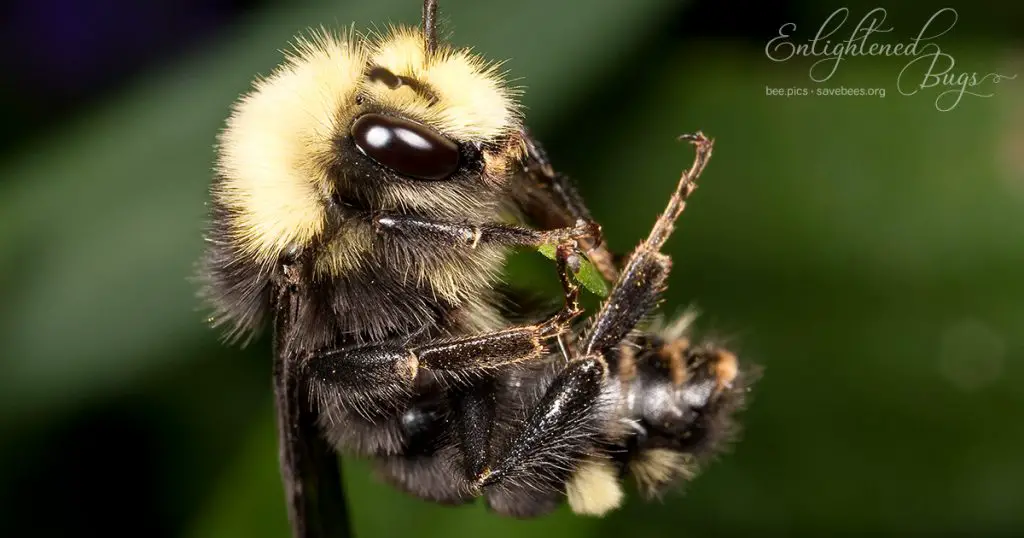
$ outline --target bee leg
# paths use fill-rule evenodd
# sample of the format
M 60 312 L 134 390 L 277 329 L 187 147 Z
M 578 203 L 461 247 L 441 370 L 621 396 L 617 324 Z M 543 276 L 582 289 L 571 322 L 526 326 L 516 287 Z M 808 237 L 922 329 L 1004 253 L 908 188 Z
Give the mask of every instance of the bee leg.
M 591 223 L 598 232 L 594 236 L 581 240 L 581 247 L 606 281 L 613 282 L 618 279 L 618 271 L 614 256 L 609 252 L 600 235 L 600 230 L 574 185 L 566 175 L 556 172 L 543 147 L 527 130 L 523 129 L 519 134 L 527 151 L 523 165 L 523 173 L 516 175 L 517 185 L 511 191 L 516 198 L 517 203 L 528 218 L 544 229 L 549 229 L 568 226 L 580 221 Z
M 463 467 L 466 480 L 471 480 L 484 471 L 489 461 L 490 444 L 493 437 L 496 417 L 498 385 L 493 378 L 478 381 L 455 395 L 456 431 L 463 459 Z
M 684 210 L 686 201 L 696 188 L 696 182 L 711 156 L 714 143 L 701 133 L 680 137 L 696 145 L 696 157 L 692 166 L 683 173 L 667 206 L 656 222 L 649 235 L 631 254 L 620 276 L 600 310 L 594 318 L 580 348 L 583 355 L 603 352 L 619 344 L 656 305 L 665 285 L 671 265 L 671 259 L 659 251 L 673 230 L 674 223 Z
M 569 274 L 569 265 L 576 248 L 570 244 L 562 243 L 556 249 L 556 266 L 564 294 L 564 305 L 557 313 L 541 323 L 515 326 L 491 332 L 433 342 L 411 348 L 409 352 L 419 367 L 431 370 L 460 374 L 484 374 L 495 368 L 536 359 L 546 354 L 545 340 L 558 336 L 568 330 L 569 323 L 583 312 L 579 302 L 579 286 Z
M 535 359 L 545 354 L 544 338 L 558 326 L 563 326 L 569 316 L 561 312 L 546 323 L 514 327 L 497 331 L 452 339 L 429 342 L 416 346 L 405 346 L 399 341 L 333 350 L 317 354 L 305 362 L 305 375 L 310 389 L 327 421 L 333 422 L 332 415 L 354 413 L 369 421 L 393 415 L 406 407 L 421 369 L 430 370 L 441 376 L 464 381 L 477 377 L 484 377 L 496 367 Z
M 625 339 L 638 323 L 654 309 L 664 289 L 672 262 L 668 256 L 651 250 L 642 244 L 631 256 L 623 270 L 621 278 L 612 289 L 598 312 L 592 320 L 580 344 L 581 354 L 600 353 L 616 346 Z
M 569 265 L 576 248 L 570 244 L 564 242 L 556 248 L 556 265 L 564 293 L 564 305 L 557 313 L 541 323 L 515 326 L 491 332 L 432 342 L 410 348 L 409 353 L 419 367 L 442 373 L 455 374 L 456 378 L 475 375 L 485 379 L 496 368 L 533 360 L 546 355 L 545 341 L 567 332 L 570 322 L 582 313 L 579 301 L 579 287 L 569 273 Z
M 520 429 L 511 435 L 493 464 L 474 477 L 477 487 L 482 488 L 492 508 L 509 515 L 524 517 L 538 515 L 562 492 L 569 493 L 573 510 L 584 513 L 601 513 L 617 506 L 622 497 L 617 475 L 610 462 L 595 457 L 596 449 L 614 416 L 615 408 L 605 396 L 607 386 L 605 382 L 608 371 L 605 361 L 600 356 L 589 356 L 572 360 L 554 378 L 542 397 L 532 409 Z M 586 482 L 584 496 L 573 502 L 579 485 L 572 480 L 582 474 Z
M 273 295 L 274 323 L 274 366 L 273 373 L 280 470 L 292 534 L 296 538 L 324 538 L 328 536 L 351 537 L 347 503 L 338 459 L 322 437 L 317 435 L 316 415 L 306 394 L 300 354 L 290 349 L 282 335 L 288 334 L 296 316 L 299 302 L 294 290 L 300 282 L 295 277 L 301 273 L 293 266 L 286 266 L 283 271 L 284 281 L 275 286 Z
M 548 243 L 559 244 L 574 240 L 586 241 L 599 236 L 600 230 L 594 222 L 578 221 L 574 226 L 542 231 L 516 226 L 500 224 L 473 224 L 433 220 L 411 215 L 392 213 L 374 213 L 369 217 L 377 232 L 399 235 L 420 241 L 432 241 L 474 249 L 481 245 L 516 246 L 538 246 Z

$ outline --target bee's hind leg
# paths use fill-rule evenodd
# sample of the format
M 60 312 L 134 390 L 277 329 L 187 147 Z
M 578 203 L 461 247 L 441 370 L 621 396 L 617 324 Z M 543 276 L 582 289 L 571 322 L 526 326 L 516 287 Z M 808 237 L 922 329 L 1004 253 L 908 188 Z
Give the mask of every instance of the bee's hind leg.
M 598 448 L 615 417 L 615 407 L 606 389 L 607 365 L 601 356 L 589 356 L 572 360 L 556 375 L 517 433 L 507 439 L 494 463 L 476 475 L 474 482 L 485 494 L 492 509 L 507 515 L 526 517 L 540 515 L 558 503 L 562 494 L 568 493 L 574 511 L 586 513 L 601 513 L 617 506 L 621 496 L 616 469 L 609 460 L 601 460 Z M 574 480 L 581 477 L 589 482 L 587 494 L 592 498 L 578 503 L 573 500 Z M 594 487 L 603 490 L 597 493 L 604 504 L 599 507 L 593 505 Z M 599 471 L 609 476 L 596 476 L 592 471 Z

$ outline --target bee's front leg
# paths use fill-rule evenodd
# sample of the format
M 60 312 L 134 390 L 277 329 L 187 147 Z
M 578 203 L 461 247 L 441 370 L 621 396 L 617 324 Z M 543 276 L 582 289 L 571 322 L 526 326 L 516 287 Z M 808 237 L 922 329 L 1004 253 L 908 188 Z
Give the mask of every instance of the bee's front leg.
M 475 249 L 482 245 L 509 246 L 539 246 L 543 244 L 561 244 L 570 242 L 599 240 L 600 231 L 595 223 L 581 220 L 574 226 L 541 231 L 519 226 L 493 223 L 476 224 L 438 220 L 400 213 L 377 213 L 370 215 L 372 225 L 380 232 Z

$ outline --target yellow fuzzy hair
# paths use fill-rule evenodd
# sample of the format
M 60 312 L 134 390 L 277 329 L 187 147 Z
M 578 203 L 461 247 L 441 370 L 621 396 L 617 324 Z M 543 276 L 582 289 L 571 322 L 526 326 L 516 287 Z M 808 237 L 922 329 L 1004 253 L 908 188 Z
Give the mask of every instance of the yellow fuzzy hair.
M 665 486 L 679 479 L 691 479 L 696 473 L 696 465 L 692 456 L 668 449 L 650 449 L 642 452 L 636 459 L 629 463 L 629 469 L 642 493 L 647 497 L 654 497 Z
M 584 461 L 574 473 L 566 485 L 567 500 L 570 507 L 574 513 L 585 515 L 601 516 L 608 512 L 617 508 L 622 504 L 624 494 L 615 467 L 608 460 L 593 458 Z
M 433 55 L 426 55 L 421 32 L 408 28 L 393 28 L 386 34 L 368 37 L 317 32 L 299 40 L 285 62 L 269 76 L 255 82 L 253 90 L 237 102 L 221 136 L 217 168 L 222 179 L 214 188 L 213 196 L 228 210 L 232 238 L 243 253 L 260 263 L 273 262 L 287 246 L 307 244 L 323 232 L 325 210 L 323 202 L 332 189 L 323 163 L 333 150 L 333 137 L 349 127 L 358 93 L 424 122 L 449 138 L 468 143 L 489 141 L 519 128 L 519 107 L 496 66 L 465 50 L 440 45 Z M 439 98 L 435 105 L 409 88 L 387 89 L 384 85 L 367 80 L 364 74 L 368 65 L 379 65 L 398 75 L 414 77 L 427 85 Z

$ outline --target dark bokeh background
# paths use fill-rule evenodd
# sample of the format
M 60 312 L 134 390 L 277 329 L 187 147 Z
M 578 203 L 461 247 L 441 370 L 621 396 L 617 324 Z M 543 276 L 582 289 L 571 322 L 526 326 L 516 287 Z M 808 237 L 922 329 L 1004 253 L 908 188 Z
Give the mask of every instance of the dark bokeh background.
M 356 532 L 362 537 L 414 536 L 709 536 L 854 534 L 999 536 L 1024 535 L 1024 392 L 1024 77 L 987 87 L 993 98 L 966 97 L 952 112 L 936 111 L 934 90 L 905 98 L 894 85 L 905 58 L 848 58 L 827 86 L 885 87 L 886 97 L 766 97 L 765 87 L 809 86 L 810 58 L 771 63 L 763 49 L 784 22 L 795 22 L 802 38 L 813 34 L 832 10 L 847 4 L 855 20 L 874 5 L 868 3 L 760 2 L 755 7 L 722 2 L 538 0 L 496 3 L 448 0 L 441 5 L 454 39 L 506 64 L 525 87 L 530 120 L 561 168 L 576 178 L 616 250 L 627 250 L 646 232 L 691 154 L 673 136 L 700 128 L 718 139 L 715 157 L 669 248 L 677 260 L 666 307 L 672 313 L 696 302 L 705 314 L 699 325 L 767 369 L 747 414 L 745 440 L 682 493 L 650 505 L 636 500 L 604 520 L 577 518 L 565 511 L 532 523 L 497 519 L 478 507 L 443 509 L 408 498 L 375 482 L 361 462 L 345 461 Z M 268 73 L 293 34 L 309 26 L 419 21 L 415 0 L 249 1 L 19 0 L 0 9 L 0 111 L 0 448 L 0 536 L 283 537 L 287 528 L 277 475 L 266 341 L 243 351 L 223 347 L 204 325 L 188 276 L 197 257 L 214 139 L 229 106 L 256 73 Z M 959 2 L 959 24 L 939 41 L 962 71 L 1024 73 L 1024 11 L 1018 3 Z M 913 36 L 939 5 L 891 3 L 887 43 Z M 530 257 L 515 262 L 510 277 L 551 284 Z

